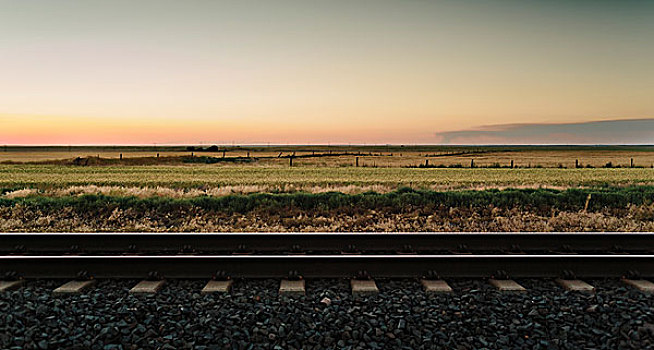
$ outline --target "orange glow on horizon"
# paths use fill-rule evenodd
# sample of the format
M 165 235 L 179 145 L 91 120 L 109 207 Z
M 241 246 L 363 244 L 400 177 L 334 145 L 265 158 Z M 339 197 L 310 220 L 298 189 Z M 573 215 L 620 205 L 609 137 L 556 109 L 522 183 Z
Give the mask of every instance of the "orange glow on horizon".
M 0 131 L 0 144 L 17 145 L 133 145 L 156 144 L 196 144 L 205 143 L 228 144 L 232 143 L 241 144 L 317 144 L 340 143 L 403 143 L 407 137 L 421 132 L 412 128 L 403 128 L 399 125 L 392 130 L 382 127 L 367 127 L 353 123 L 351 127 L 345 128 L 327 123 L 314 126 L 310 123 L 303 125 L 288 125 L 263 121 L 259 123 L 240 123 L 236 121 L 220 121 L 169 119 L 161 121 L 144 119 L 110 119 L 60 117 L 0 116 L 3 127 Z M 423 132 L 424 136 L 413 143 L 433 143 L 433 132 Z
M 647 118 L 654 115 L 654 44 L 654 2 L 629 2 L 415 1 L 344 1 L 317 2 L 294 0 L 266 1 L 254 6 L 241 2 L 219 1 L 156 1 L 156 7 L 148 1 L 92 1 L 76 4 L 51 1 L 16 1 L 0 3 L 0 32 L 4 33 L 0 47 L 0 144 L 253 144 L 325 144 L 329 143 L 406 144 L 433 144 L 445 140 L 497 140 L 506 140 L 505 134 L 456 134 L 489 125 L 579 123 L 595 121 Z M 560 143 L 561 134 L 551 134 L 541 139 Z M 531 133 L 527 132 L 512 138 L 529 141 Z M 630 136 L 623 132 L 621 137 L 628 142 Z M 639 140 L 650 140 L 649 135 L 641 135 Z

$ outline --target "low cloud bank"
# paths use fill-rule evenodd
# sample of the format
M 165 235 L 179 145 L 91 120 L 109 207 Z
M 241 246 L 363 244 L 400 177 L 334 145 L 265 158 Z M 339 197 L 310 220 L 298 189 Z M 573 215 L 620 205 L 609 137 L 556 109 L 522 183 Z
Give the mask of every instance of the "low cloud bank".
M 654 144 L 654 118 L 644 119 L 611 120 L 576 123 L 542 124 L 507 124 L 481 127 L 477 129 L 448 132 L 436 133 L 436 142 L 444 144 Z

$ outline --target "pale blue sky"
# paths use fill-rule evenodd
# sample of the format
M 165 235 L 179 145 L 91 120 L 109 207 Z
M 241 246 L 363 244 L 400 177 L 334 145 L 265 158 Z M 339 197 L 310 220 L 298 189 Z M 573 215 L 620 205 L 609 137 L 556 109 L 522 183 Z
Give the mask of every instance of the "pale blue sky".
M 582 123 L 596 120 L 654 118 L 654 1 L 389 1 L 385 0 L 323 1 L 93 1 L 0 1 L 0 124 L 0 143 L 148 143 L 241 142 L 305 143 L 310 142 L 437 143 L 436 133 L 473 129 L 486 125 L 524 123 Z M 147 132 L 128 134 L 120 130 L 147 127 Z

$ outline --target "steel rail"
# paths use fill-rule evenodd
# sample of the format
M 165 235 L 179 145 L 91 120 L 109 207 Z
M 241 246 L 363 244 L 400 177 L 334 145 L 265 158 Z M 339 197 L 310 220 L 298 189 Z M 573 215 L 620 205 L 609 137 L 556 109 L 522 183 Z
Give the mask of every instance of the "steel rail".
M 654 233 L 555 233 L 549 232 L 527 233 L 474 233 L 468 232 L 440 233 L 0 233 L 0 253 L 20 253 L 39 254 L 71 252 L 100 253 L 150 252 L 171 253 L 195 250 L 206 253 L 231 253 L 239 251 L 247 251 L 259 253 L 278 253 L 302 251 L 309 253 L 353 251 L 366 252 L 393 252 L 410 250 L 419 253 L 462 252 L 575 252 L 579 253 L 612 252 L 654 253 Z
M 227 256 L 223 255 L 205 256 L 190 255 L 150 256 L 0 256 L 0 273 L 12 273 L 27 278 L 75 278 L 81 270 L 96 278 L 142 278 L 154 272 L 166 278 L 208 278 L 217 273 L 237 278 L 281 278 L 296 274 L 308 278 L 344 278 L 356 276 L 362 270 L 374 277 L 393 277 L 398 278 L 417 277 L 436 274 L 443 277 L 489 277 L 501 270 L 512 277 L 561 277 L 569 270 L 579 277 L 622 277 L 637 271 L 643 277 L 654 277 L 654 257 L 649 255 L 484 255 L 462 254 L 458 255 L 239 255 Z

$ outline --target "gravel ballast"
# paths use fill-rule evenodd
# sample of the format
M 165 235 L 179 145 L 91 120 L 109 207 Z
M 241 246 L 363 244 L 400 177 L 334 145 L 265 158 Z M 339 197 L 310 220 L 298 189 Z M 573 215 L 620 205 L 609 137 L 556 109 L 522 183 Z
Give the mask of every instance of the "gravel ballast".
M 631 288 L 616 280 L 589 280 L 597 289 L 596 293 L 565 292 L 551 280 L 518 280 L 529 291 L 521 293 L 503 293 L 481 280 L 449 280 L 455 292 L 448 294 L 426 295 L 417 280 L 377 280 L 380 292 L 376 297 L 351 297 L 348 280 L 308 280 L 306 296 L 288 298 L 278 296 L 279 280 L 237 280 L 231 293 L 202 295 L 200 291 L 206 282 L 197 280 L 169 280 L 158 294 L 149 296 L 127 294 L 138 280 L 103 280 L 85 294 L 53 297 L 52 290 L 66 281 L 50 280 L 30 281 L 20 290 L 0 293 L 0 349 L 51 349 L 62 348 L 85 349 L 133 349 L 148 348 L 171 349 L 420 349 L 444 348 L 453 349 L 654 349 L 654 297 Z

